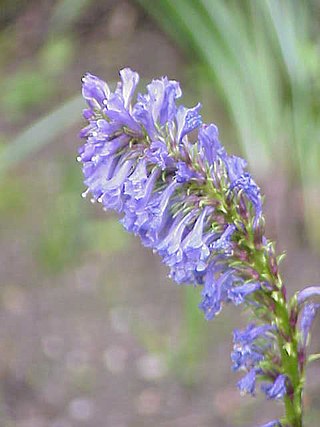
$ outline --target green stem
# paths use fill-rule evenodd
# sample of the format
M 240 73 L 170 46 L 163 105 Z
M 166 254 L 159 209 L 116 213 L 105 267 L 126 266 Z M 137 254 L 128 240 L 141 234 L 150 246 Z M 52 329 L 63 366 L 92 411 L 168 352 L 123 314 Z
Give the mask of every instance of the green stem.
M 240 223 L 238 246 L 246 254 L 245 261 L 241 258 L 234 263 L 235 268 L 239 268 L 244 276 L 247 272 L 244 266 L 248 267 L 249 276 L 253 277 L 258 276 L 261 283 L 267 282 L 269 286 L 261 296 L 263 303 L 256 308 L 253 304 L 253 314 L 262 321 L 276 326 L 278 346 L 280 358 L 278 367 L 280 373 L 287 377 L 287 392 L 284 397 L 285 415 L 281 422 L 282 427 L 303 427 L 302 395 L 304 380 L 304 373 L 305 361 L 300 360 L 299 349 L 299 337 L 296 325 L 296 320 L 293 310 L 296 306 L 294 298 L 289 304 L 286 299 L 286 290 L 279 273 L 279 265 L 281 258 L 276 256 L 273 242 L 263 242 L 264 228 L 264 219 L 254 226 L 249 214 L 246 222 L 246 216 L 239 211 L 240 199 L 236 205 L 230 202 L 226 196 L 227 203 L 221 207 L 221 212 L 225 217 L 228 223 Z M 273 362 L 274 361 L 270 360 L 271 371 Z
M 283 296 L 284 287 L 279 278 L 279 288 L 278 297 L 276 303 L 275 314 L 277 326 L 279 330 L 278 341 L 281 357 L 283 372 L 288 378 L 290 382 L 288 393 L 284 398 L 285 408 L 285 419 L 283 422 L 285 426 L 296 427 L 302 427 L 302 418 L 303 414 L 302 409 L 302 392 L 304 380 L 303 370 L 301 371 L 300 369 L 297 334 L 295 326 L 290 325 L 289 307 Z
M 270 294 L 271 302 L 270 311 L 262 314 L 268 317 L 270 322 L 275 324 L 278 331 L 277 336 L 281 362 L 281 372 L 288 377 L 288 393 L 284 396 L 285 415 L 281 422 L 284 427 L 303 427 L 302 394 L 304 379 L 304 364 L 301 365 L 299 358 L 298 335 L 295 321 L 290 322 L 291 305 L 286 300 L 286 291 L 278 271 L 278 262 L 274 255 L 273 251 L 267 254 L 263 249 L 254 253 L 252 266 L 259 272 L 260 276 L 265 278 L 273 287 L 274 291 Z

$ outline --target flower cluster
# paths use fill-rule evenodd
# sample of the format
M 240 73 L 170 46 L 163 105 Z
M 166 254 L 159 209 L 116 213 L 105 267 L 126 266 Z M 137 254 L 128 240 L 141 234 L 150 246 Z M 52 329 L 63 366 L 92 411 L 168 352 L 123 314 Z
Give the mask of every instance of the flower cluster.
M 252 218 L 257 229 L 261 218 L 262 206 L 259 189 L 245 168 L 245 161 L 238 157 L 228 155 L 220 143 L 216 125 L 203 125 L 199 113 L 200 105 L 190 109 L 176 105 L 176 99 L 182 95 L 179 84 L 166 78 L 152 81 L 147 87 L 148 93 L 144 95 L 139 94 L 136 102 L 132 104 L 132 98 L 139 79 L 138 74 L 128 69 L 120 71 L 121 81 L 114 92 L 110 91 L 106 83 L 88 73 L 83 79 L 83 95 L 90 107 L 83 113 L 89 124 L 80 135 L 88 140 L 79 152 L 79 159 L 83 164 L 84 181 L 94 200 L 102 203 L 104 207 L 123 214 L 122 223 L 127 230 L 139 235 L 144 245 L 153 248 L 170 268 L 170 276 L 179 284 L 203 285 L 203 299 L 201 306 L 208 320 L 219 312 L 224 302 L 242 303 L 247 296 L 260 289 L 261 285 L 258 281 L 239 273 L 237 266 L 231 267 L 231 260 L 235 260 L 235 252 L 241 250 L 238 243 Z M 191 142 L 187 136 L 198 128 L 198 139 Z
M 209 320 L 222 310 L 223 303 L 246 304 L 261 322 L 250 324 L 244 331 L 234 331 L 233 370 L 245 370 L 245 376 L 237 383 L 241 392 L 254 394 L 257 377 L 266 382 L 261 385 L 268 398 L 279 399 L 286 395 L 290 381 L 283 370 L 276 334 L 285 334 L 272 316 L 286 300 L 277 283 L 277 262 L 272 244 L 265 238 L 260 189 L 246 170 L 246 162 L 241 158 L 229 155 L 220 143 L 217 126 L 202 124 L 199 104 L 189 109 L 175 102 L 182 95 L 179 83 L 165 78 L 152 81 L 147 87 L 147 93 L 134 96 L 139 80 L 137 73 L 127 68 L 120 71 L 121 80 L 113 93 L 104 81 L 90 74 L 84 75 L 82 92 L 88 106 L 83 114 L 89 125 L 82 130 L 81 135 L 86 141 L 79 151 L 78 159 L 83 165 L 84 182 L 87 187 L 84 197 L 90 192 L 93 200 L 102 204 L 105 209 L 113 209 L 122 215 L 121 221 L 126 230 L 139 236 L 143 244 L 158 253 L 169 268 L 171 278 L 179 284 L 191 284 L 202 288 L 202 299 L 200 306 Z M 307 336 L 315 307 L 308 307 L 301 328 Z M 273 421 L 265 426 L 281 426 L 280 421 Z

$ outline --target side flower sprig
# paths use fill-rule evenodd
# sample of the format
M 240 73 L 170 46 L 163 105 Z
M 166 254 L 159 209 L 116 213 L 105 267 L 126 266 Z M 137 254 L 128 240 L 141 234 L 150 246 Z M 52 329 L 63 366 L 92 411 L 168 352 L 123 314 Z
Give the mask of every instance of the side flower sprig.
M 299 330 L 297 325 L 300 307 L 297 298 L 287 304 L 285 289 L 278 272 L 279 259 L 275 254 L 274 244 L 265 238 L 260 189 L 246 170 L 246 162 L 241 158 L 229 155 L 219 141 L 218 130 L 214 124 L 207 125 L 202 123 L 199 104 L 189 109 L 176 103 L 182 93 L 178 82 L 163 78 L 151 81 L 145 94 L 134 95 L 140 78 L 137 73 L 127 68 L 120 71 L 120 81 L 113 93 L 104 81 L 90 74 L 83 76 L 82 92 L 88 106 L 84 111 L 84 118 L 89 122 L 80 134 L 86 141 L 79 151 L 78 159 L 83 165 L 84 182 L 88 189 L 82 195 L 91 194 L 92 200 L 101 203 L 105 209 L 113 209 L 122 215 L 121 222 L 126 230 L 139 236 L 143 244 L 158 253 L 169 269 L 171 278 L 179 284 L 189 284 L 201 287 L 202 300 L 200 306 L 208 320 L 214 318 L 226 303 L 243 304 L 251 311 L 254 321 L 244 330 L 234 330 L 234 348 L 231 356 L 234 370 L 245 372 L 237 385 L 242 393 L 255 394 L 257 380 L 262 383 L 261 388 L 269 399 L 281 399 L 285 400 L 286 414 L 283 420 L 273 421 L 265 426 L 301 426 L 301 394 L 305 361 L 305 347 L 311 323 L 318 306 L 305 305 Z

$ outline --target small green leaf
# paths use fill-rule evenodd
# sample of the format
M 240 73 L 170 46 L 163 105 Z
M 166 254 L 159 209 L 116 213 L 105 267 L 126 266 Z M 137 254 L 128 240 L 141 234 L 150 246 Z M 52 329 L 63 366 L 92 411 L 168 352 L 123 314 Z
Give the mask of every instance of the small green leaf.
M 293 350 L 292 346 L 290 342 L 287 342 L 284 344 L 284 348 L 289 356 L 292 356 L 293 352 Z
M 318 354 L 313 354 L 308 357 L 307 362 L 308 363 L 319 360 L 320 358 L 320 353 L 316 353 Z

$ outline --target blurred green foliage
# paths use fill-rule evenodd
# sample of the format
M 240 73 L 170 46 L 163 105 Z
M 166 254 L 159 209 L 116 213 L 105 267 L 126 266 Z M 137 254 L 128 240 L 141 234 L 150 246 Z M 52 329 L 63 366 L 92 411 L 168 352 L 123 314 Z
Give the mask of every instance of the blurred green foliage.
M 33 122 L 29 127 L 21 132 L 17 137 L 3 147 L 0 153 L 1 158 L 0 167 L 0 173 L 4 174 L 10 169 L 42 147 L 52 142 L 56 141 L 59 136 L 74 124 L 79 122 L 79 118 L 81 115 L 81 110 L 83 103 L 81 95 L 78 95 L 73 98 L 66 101 L 60 106 L 50 113 Z
M 0 215 L 2 219 L 7 221 L 8 219 L 12 220 L 13 216 L 20 217 L 24 213 L 27 206 L 27 196 L 26 191 L 24 191 L 21 179 L 19 177 L 11 176 L 5 176 L 0 182 Z
M 126 249 L 131 239 L 129 234 L 125 232 L 122 225 L 119 223 L 117 218 L 107 218 L 102 220 L 92 220 L 84 224 L 84 234 L 86 239 L 87 245 L 89 250 L 96 251 L 100 253 L 117 252 Z
M 56 34 L 60 34 L 67 31 L 77 20 L 81 15 L 85 13 L 90 4 L 92 0 L 58 0 L 55 4 L 54 9 L 51 16 L 50 23 L 50 33 Z
M 102 220 L 90 218 L 88 210 L 88 199 L 84 202 L 79 193 L 81 192 L 81 173 L 77 164 L 68 162 L 61 162 L 62 169 L 59 172 L 62 177 L 58 191 L 49 201 L 45 208 L 45 215 L 43 215 L 40 235 L 36 245 L 36 252 L 38 261 L 42 269 L 49 273 L 58 273 L 80 261 L 81 254 L 92 252 L 104 253 L 109 252 L 115 252 L 123 250 L 127 247 L 130 241 L 130 236 L 126 233 L 118 222 L 117 218 L 109 218 Z
M 84 237 L 81 232 L 82 218 L 83 217 L 79 199 L 76 194 L 70 194 L 64 192 L 54 199 L 44 219 L 43 228 L 38 244 L 38 259 L 47 272 L 60 272 L 64 267 L 69 265 L 77 260 L 84 245 L 83 239 Z
M 43 101 L 43 99 L 47 98 L 52 95 L 53 86 L 49 84 L 46 76 L 44 75 L 38 74 L 38 70 L 33 70 L 28 68 L 17 70 L 13 76 L 9 76 L 2 85 L 1 92 L 1 101 L 6 110 L 6 114 L 10 121 L 14 122 L 18 121 L 26 110 L 38 104 Z
M 2 112 L 10 122 L 17 123 L 30 108 L 38 106 L 44 103 L 54 95 L 57 85 L 57 79 L 60 74 L 71 61 L 72 57 L 73 46 L 71 40 L 67 38 L 56 38 L 48 41 L 40 51 L 36 61 L 24 63 L 15 73 L 7 75 L 2 81 L 0 85 L 0 103 Z
M 54 77 L 63 71 L 71 62 L 73 58 L 74 46 L 70 37 L 63 37 L 59 36 L 61 37 L 50 38 L 46 44 L 39 53 L 39 62 L 41 71 L 41 74 Z

